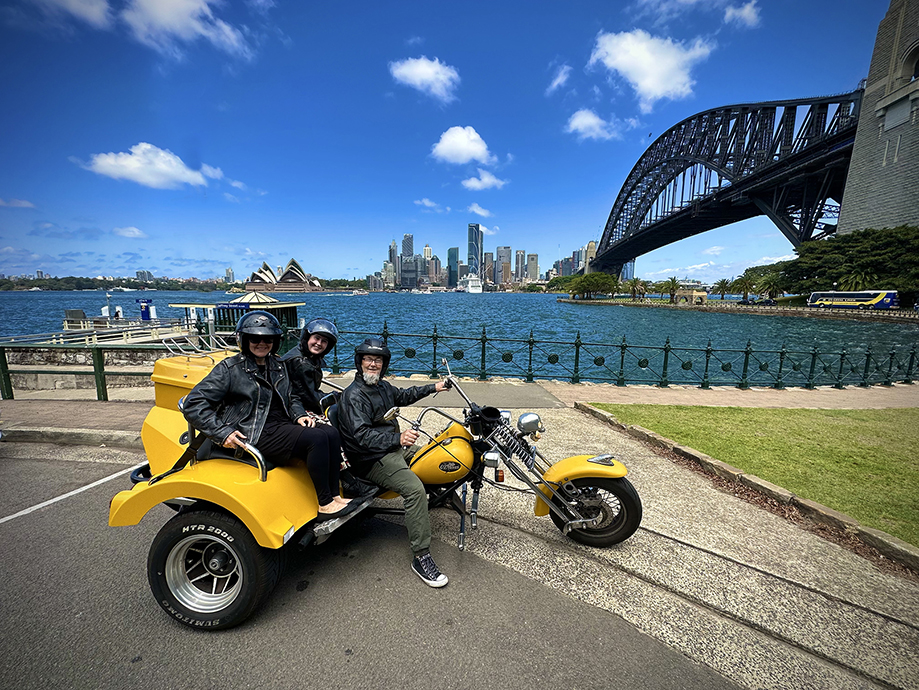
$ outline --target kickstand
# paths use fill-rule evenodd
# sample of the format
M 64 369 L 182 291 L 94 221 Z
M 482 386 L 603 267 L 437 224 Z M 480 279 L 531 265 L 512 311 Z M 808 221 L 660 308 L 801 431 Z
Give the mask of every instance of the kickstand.
M 463 551 L 465 547 L 465 521 L 466 509 L 465 511 L 467 492 L 467 485 L 465 482 L 462 486 L 462 497 L 461 499 L 462 509 L 460 513 L 460 529 L 458 539 L 458 546 L 459 550 Z

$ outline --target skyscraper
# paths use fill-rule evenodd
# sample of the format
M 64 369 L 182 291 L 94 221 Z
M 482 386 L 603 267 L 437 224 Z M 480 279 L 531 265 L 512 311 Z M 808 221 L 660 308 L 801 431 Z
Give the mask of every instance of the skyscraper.
M 480 224 L 474 223 L 468 224 L 468 258 L 467 256 L 468 274 L 482 277 L 483 233 Z
M 538 254 L 528 254 L 526 258 L 526 276 L 528 279 L 533 281 L 538 280 L 539 276 L 538 263 Z
M 485 252 L 483 262 L 483 283 L 485 283 L 487 278 L 487 282 L 494 282 L 494 252 Z
M 425 245 L 423 249 L 423 255 L 424 259 L 429 261 L 432 257 L 432 250 L 429 244 L 425 244 Z
M 500 246 L 496 248 L 495 269 L 495 275 L 494 282 L 498 284 L 505 282 L 503 278 L 503 270 L 502 266 L 506 263 L 510 266 L 512 261 L 511 248 L 510 246 Z
M 225 271 L 225 282 L 230 283 L 235 282 L 235 275 L 232 267 L 227 267 Z
M 519 282 L 523 280 L 526 270 L 526 254 L 524 250 L 516 250 L 515 257 L 515 261 L 514 278 L 515 282 Z
M 402 257 L 411 257 L 414 255 L 413 244 L 413 235 L 408 233 L 403 235 L 402 246 Z
M 391 263 L 393 267 L 393 287 L 397 286 L 401 284 L 401 260 L 399 254 L 398 246 L 395 240 L 392 241 L 389 247 L 389 263 Z
M 454 288 L 457 286 L 458 279 L 459 257 L 459 247 L 448 248 L 448 270 L 447 287 Z

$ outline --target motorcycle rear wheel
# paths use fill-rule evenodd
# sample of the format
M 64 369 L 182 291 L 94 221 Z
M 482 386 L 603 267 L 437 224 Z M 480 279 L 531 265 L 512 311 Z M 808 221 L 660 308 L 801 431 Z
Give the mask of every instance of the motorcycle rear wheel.
M 573 480 L 573 484 L 580 490 L 580 496 L 575 506 L 584 518 L 592 518 L 602 514 L 601 522 L 595 527 L 573 529 L 568 532 L 568 536 L 578 542 L 589 546 L 604 547 L 619 543 L 629 538 L 638 529 L 642 516 L 642 504 L 637 492 L 632 484 L 626 478 L 596 478 L 588 477 Z M 550 511 L 551 518 L 559 529 L 563 530 L 565 523 L 558 515 Z M 559 500 L 553 497 L 553 502 L 559 505 Z

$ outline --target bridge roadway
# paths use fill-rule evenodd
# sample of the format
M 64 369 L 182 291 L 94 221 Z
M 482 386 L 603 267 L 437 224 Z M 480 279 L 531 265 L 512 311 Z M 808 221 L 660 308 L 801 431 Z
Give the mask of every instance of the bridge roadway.
M 106 528 L 108 498 L 128 484 L 125 474 L 32 512 L 28 508 L 122 471 L 143 459 L 136 447 L 137 432 L 150 404 L 150 389 L 114 389 L 133 401 L 60 400 L 83 391 L 25 394 L 0 404 L 5 441 L 0 447 L 0 589 L 4 623 L 0 630 L 0 673 L 20 687 L 121 688 L 142 685 L 197 688 L 278 687 L 531 687 L 756 688 L 919 688 L 919 579 L 881 569 L 855 554 L 757 506 L 718 490 L 707 477 L 676 465 L 630 437 L 570 407 L 574 400 L 806 407 L 919 407 L 919 386 L 815 391 L 702 390 L 503 382 L 468 384 L 467 390 L 476 401 L 518 411 L 538 409 L 548 430 L 539 445 L 551 460 L 582 452 L 612 452 L 625 461 L 646 508 L 642 527 L 628 542 L 606 550 L 585 548 L 564 538 L 547 518 L 533 518 L 530 498 L 485 487 L 478 530 L 468 534 L 466 552 L 455 549 L 457 517 L 447 510 L 433 511 L 436 558 L 452 582 L 442 591 L 429 590 L 408 572 L 405 537 L 400 522 L 374 518 L 320 546 L 294 556 L 266 607 L 241 628 L 211 635 L 193 632 L 170 621 L 151 600 L 144 572 L 146 550 L 170 511 L 158 508 L 134 528 Z M 66 436 L 85 445 L 66 447 L 18 440 L 58 441 Z M 443 393 L 433 403 L 446 407 L 460 404 L 456 393 Z

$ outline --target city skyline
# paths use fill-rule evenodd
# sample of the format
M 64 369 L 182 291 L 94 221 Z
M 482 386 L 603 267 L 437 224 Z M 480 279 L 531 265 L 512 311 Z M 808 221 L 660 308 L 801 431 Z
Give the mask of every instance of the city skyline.
M 474 8 L 448 2 L 433 6 L 410 0 L 393 7 L 361 1 L 345 13 L 340 6 L 273 0 L 191 0 L 181 3 L 148 3 L 137 0 L 12 0 L 0 15 L 0 72 L 6 88 L 0 119 L 0 274 L 133 275 L 139 270 L 176 278 L 250 275 L 263 262 L 282 265 L 292 256 L 304 257 L 304 268 L 321 278 L 360 278 L 380 270 L 380 247 L 411 233 L 439 251 L 459 246 L 458 260 L 468 261 L 468 225 L 480 224 L 483 250 L 507 246 L 541 256 L 542 270 L 599 237 L 622 183 L 648 146 L 673 125 L 698 112 L 723 105 L 851 92 L 867 74 L 877 27 L 889 0 L 849 3 L 742 0 L 592 0 L 566 4 L 499 0 Z M 698 235 L 638 258 L 635 276 L 657 280 L 673 275 L 713 279 L 740 275 L 745 267 L 791 257 L 793 247 L 770 221 L 762 217 Z M 820 32 L 789 32 L 789 26 L 821 26 Z

